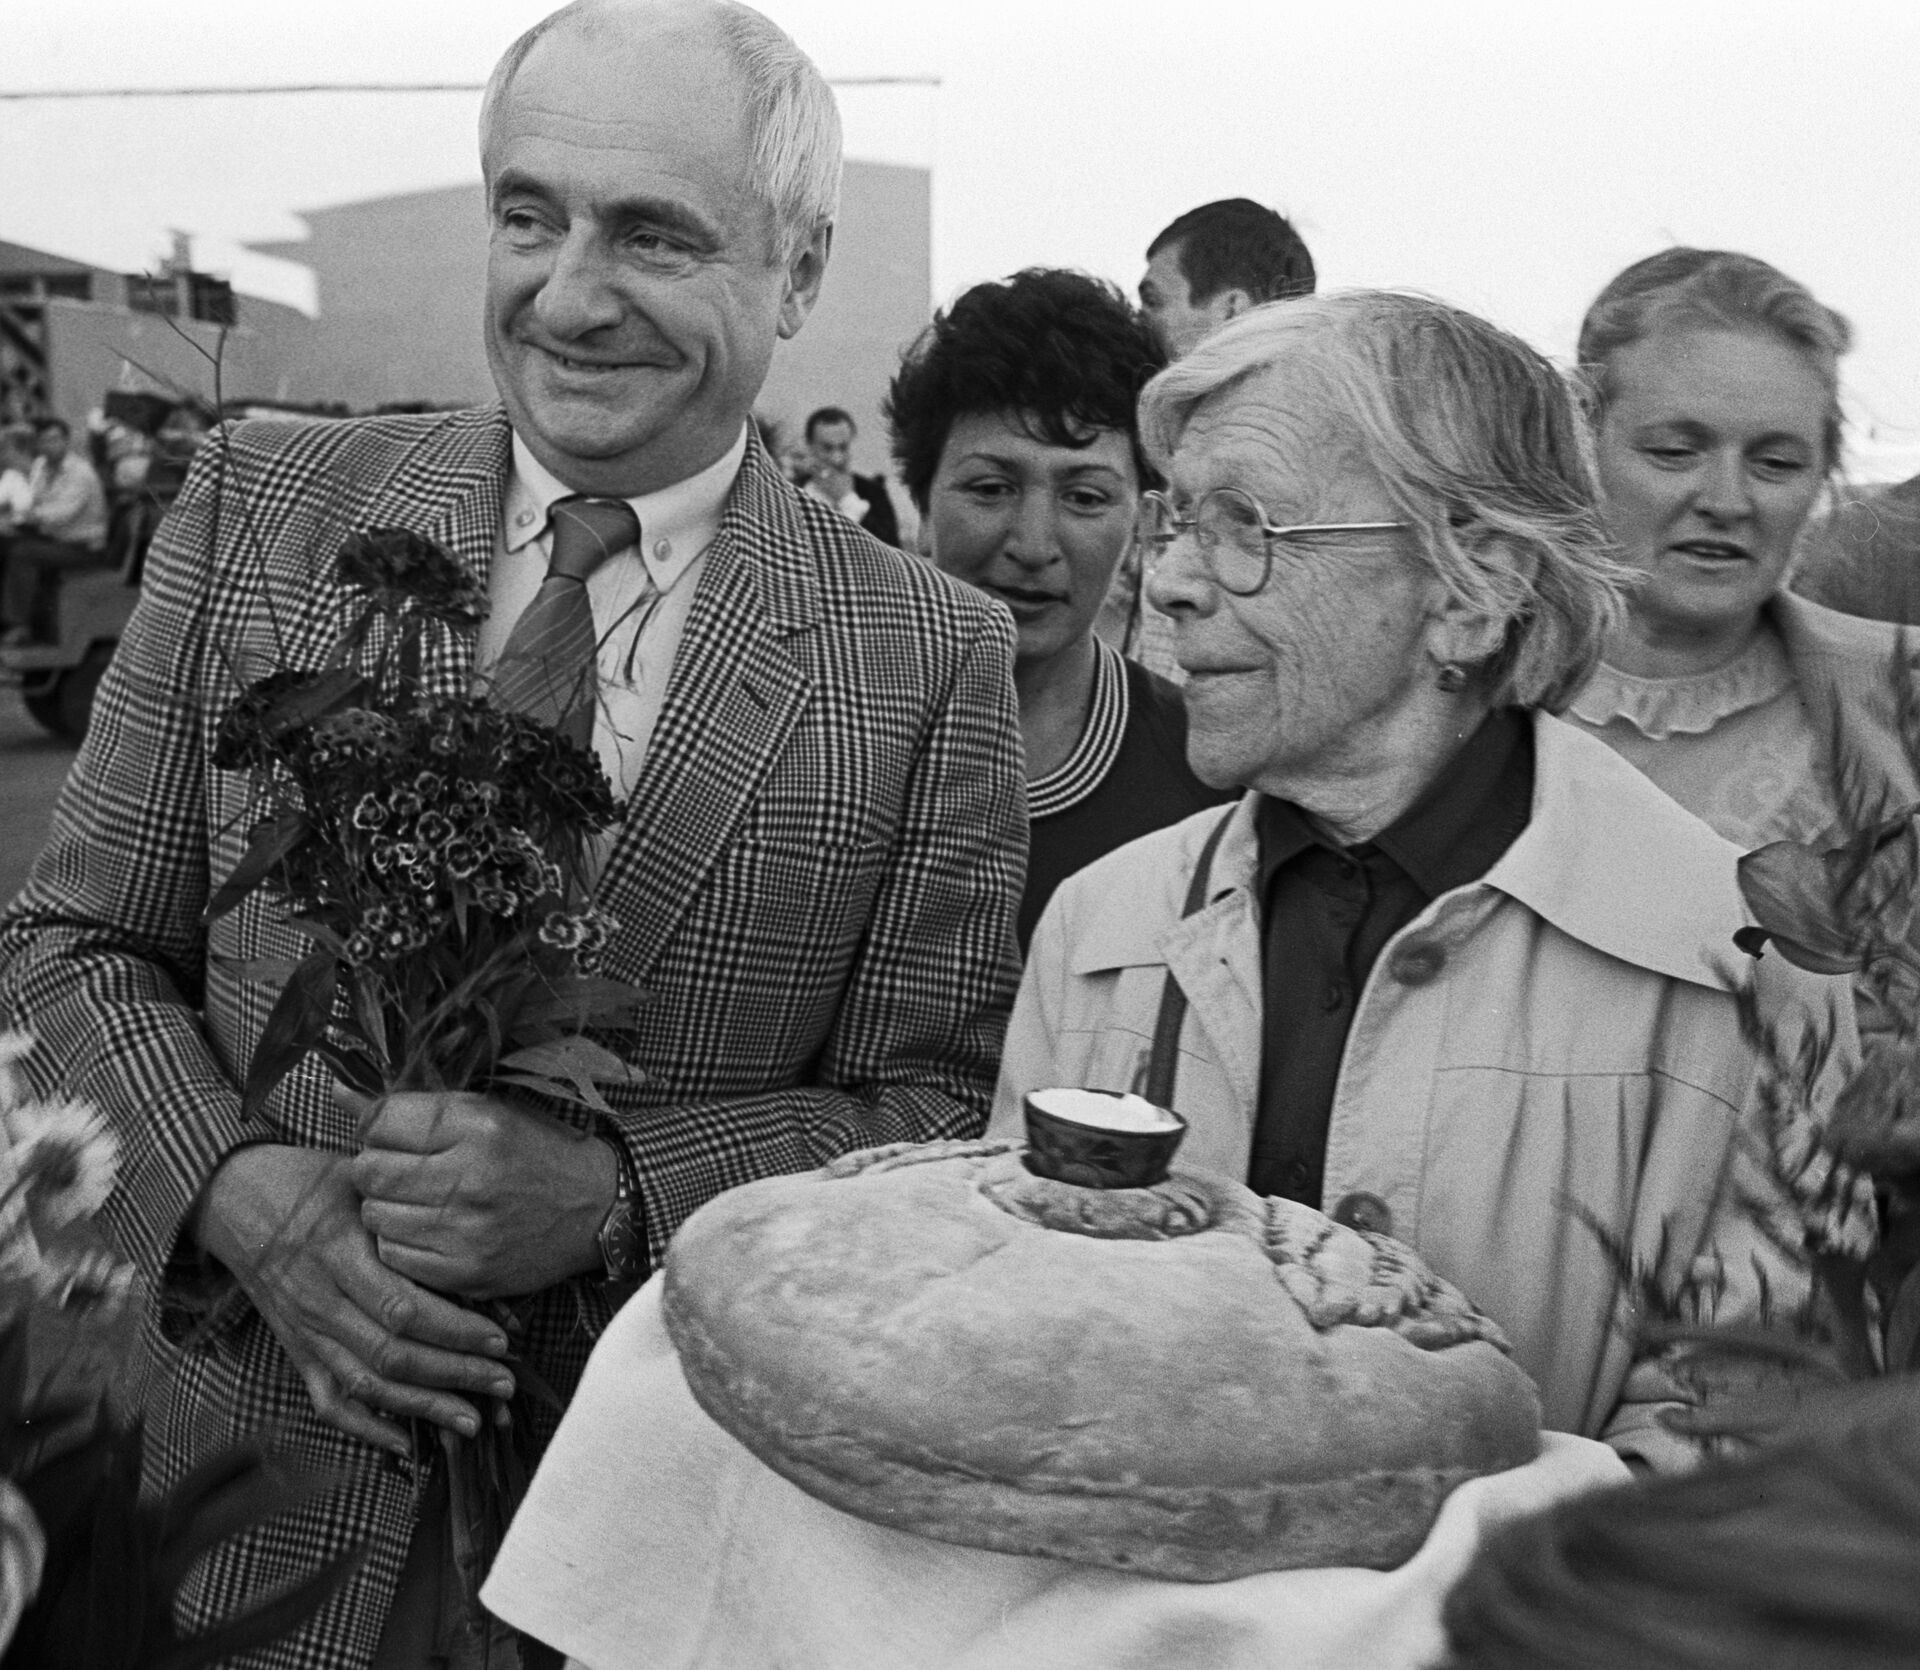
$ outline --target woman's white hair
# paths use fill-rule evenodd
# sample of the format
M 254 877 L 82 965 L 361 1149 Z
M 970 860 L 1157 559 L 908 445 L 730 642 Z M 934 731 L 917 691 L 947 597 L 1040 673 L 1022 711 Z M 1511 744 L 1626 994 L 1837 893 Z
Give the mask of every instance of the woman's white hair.
M 709 21 L 742 82 L 755 181 L 775 220 L 775 256 L 784 265 L 837 216 L 842 172 L 842 129 L 834 93 L 812 60 L 773 21 L 738 0 L 705 0 L 684 9 Z M 559 26 L 617 24 L 621 14 L 659 8 L 659 0 L 573 0 L 532 27 L 507 49 L 492 73 L 481 103 L 479 129 L 483 168 L 489 167 L 493 126 L 501 100 L 538 40 Z
M 1484 320 L 1424 295 L 1357 290 L 1271 302 L 1240 315 L 1154 379 L 1141 395 L 1141 432 L 1147 454 L 1164 472 L 1198 408 L 1275 368 L 1325 401 L 1329 458 L 1341 444 L 1358 446 L 1413 530 L 1422 557 L 1461 604 L 1504 627 L 1501 646 L 1477 672 L 1495 704 L 1560 711 L 1588 678 L 1621 611 L 1621 590 L 1633 573 L 1615 559 L 1599 512 L 1590 441 L 1568 381 L 1538 352 Z

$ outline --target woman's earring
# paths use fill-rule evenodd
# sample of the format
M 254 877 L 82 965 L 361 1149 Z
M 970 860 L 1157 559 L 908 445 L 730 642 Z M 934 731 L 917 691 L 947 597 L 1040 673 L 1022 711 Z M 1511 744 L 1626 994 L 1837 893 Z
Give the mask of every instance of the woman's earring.
M 1440 667 L 1435 680 L 1438 689 L 1447 693 L 1457 693 L 1465 687 L 1468 681 L 1468 671 L 1458 663 L 1446 662 Z

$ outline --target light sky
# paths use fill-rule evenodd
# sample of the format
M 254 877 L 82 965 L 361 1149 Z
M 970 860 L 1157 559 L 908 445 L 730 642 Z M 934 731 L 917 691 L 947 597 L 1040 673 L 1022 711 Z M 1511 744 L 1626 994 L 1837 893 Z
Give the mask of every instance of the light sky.
M 1484 313 L 1564 357 L 1586 303 L 1619 266 L 1674 241 L 1739 248 L 1776 262 L 1854 320 L 1858 348 L 1845 367 L 1857 476 L 1880 479 L 1920 471 L 1920 3 L 1895 0 L 1311 0 L 763 0 L 829 75 L 929 74 L 939 89 L 845 89 L 849 154 L 933 168 L 935 299 L 1028 263 L 1077 265 L 1135 286 L 1146 241 L 1177 212 L 1213 197 L 1251 195 L 1289 212 L 1306 234 L 1325 285 L 1419 287 Z M 287 273 L 245 263 L 236 242 L 299 236 L 298 209 L 474 179 L 474 95 L 438 94 L 0 105 L 0 237 L 115 266 L 140 267 L 165 251 L 171 226 L 195 233 L 197 262 L 268 293 L 287 294 Z M 0 88 L 353 80 L 482 80 L 504 45 L 548 8 L 544 0 L 330 0 L 308 7 L 233 0 L 9 0 Z

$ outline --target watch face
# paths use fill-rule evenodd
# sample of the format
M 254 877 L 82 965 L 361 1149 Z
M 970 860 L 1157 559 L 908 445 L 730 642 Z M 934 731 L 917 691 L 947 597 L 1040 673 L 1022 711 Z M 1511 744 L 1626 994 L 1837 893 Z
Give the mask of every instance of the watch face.
M 639 1274 L 641 1260 L 639 1239 L 633 1221 L 630 1204 L 622 1200 L 610 1213 L 600 1232 L 599 1243 L 608 1279 L 629 1280 Z

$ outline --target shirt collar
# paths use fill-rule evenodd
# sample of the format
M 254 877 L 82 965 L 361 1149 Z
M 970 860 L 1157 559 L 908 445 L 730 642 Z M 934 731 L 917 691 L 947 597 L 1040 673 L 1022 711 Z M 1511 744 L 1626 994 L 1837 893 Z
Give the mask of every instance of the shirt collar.
M 1410 808 L 1370 842 L 1345 850 L 1361 858 L 1374 849 L 1388 857 L 1431 899 L 1484 875 L 1528 823 L 1533 789 L 1532 750 L 1528 719 L 1515 709 L 1496 709 L 1483 719 Z M 1314 844 L 1341 851 L 1292 803 L 1263 796 L 1256 810 L 1258 856 L 1255 881 L 1262 895 L 1275 872 Z
M 746 453 L 747 436 L 744 424 L 735 442 L 721 458 L 694 475 L 656 492 L 626 499 L 638 518 L 642 532 L 641 555 L 656 586 L 665 593 L 717 535 L 727 499 Z M 574 493 L 543 466 L 516 432 L 512 439 L 512 469 L 505 500 L 505 547 L 508 553 L 519 553 L 546 533 L 551 504 Z

